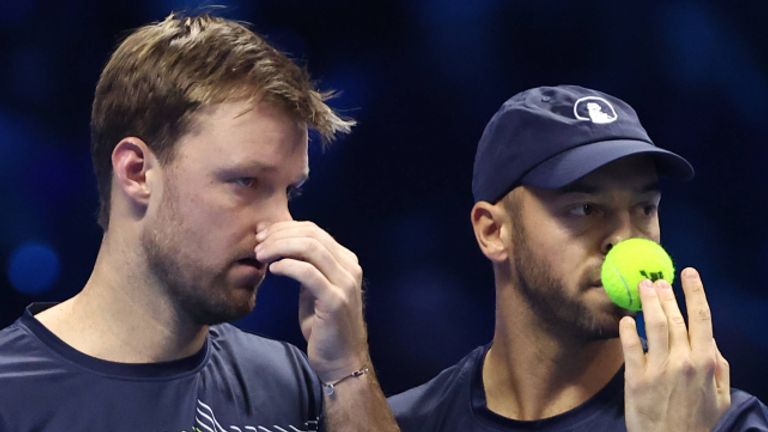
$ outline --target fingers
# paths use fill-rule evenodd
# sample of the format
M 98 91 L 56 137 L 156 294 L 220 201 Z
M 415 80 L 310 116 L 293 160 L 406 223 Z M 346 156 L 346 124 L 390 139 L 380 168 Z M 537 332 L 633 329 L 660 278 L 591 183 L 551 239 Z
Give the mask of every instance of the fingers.
M 649 367 L 660 368 L 665 364 L 669 353 L 669 334 L 667 318 L 656 290 L 653 285 L 649 280 L 643 280 L 639 285 L 640 295 L 643 309 L 648 347 L 647 361 Z
M 700 278 L 693 269 L 685 269 L 682 274 L 682 281 L 689 313 L 688 327 L 669 283 L 660 280 L 653 284 L 647 280 L 642 281 L 639 287 L 645 321 L 648 344 L 648 354 L 643 354 L 634 320 L 628 317 L 622 318 L 619 324 L 619 331 L 625 362 L 625 407 L 627 430 L 710 430 L 730 404 L 730 380 L 729 365 L 717 349 L 712 334 L 711 318 Z
M 655 282 L 656 292 L 667 320 L 670 351 L 679 351 L 686 352 L 690 350 L 688 333 L 685 320 L 680 310 L 671 285 L 666 280 L 659 280 Z
M 715 354 L 711 315 L 700 277 L 693 268 L 687 268 L 682 273 L 682 281 L 688 312 L 688 326 L 679 308 L 671 284 L 661 279 L 651 286 L 649 281 L 641 281 L 640 292 L 646 324 L 649 349 L 649 362 L 654 365 L 660 365 L 666 355 L 677 353 L 686 355 L 691 354 L 694 361 L 712 362 Z M 666 331 L 667 337 L 663 337 Z
M 718 392 L 730 396 L 730 366 L 728 362 L 715 345 L 717 360 L 715 371 L 715 379 Z
M 291 238 L 313 238 L 327 247 L 337 261 L 346 268 L 351 268 L 358 265 L 358 260 L 356 255 L 352 252 L 338 243 L 332 236 L 312 222 L 304 221 L 286 221 L 275 223 L 267 227 L 260 228 L 256 238 L 259 243 L 270 240 L 275 241 Z
M 682 285 L 684 290 L 689 322 L 689 337 L 691 348 L 695 351 L 703 351 L 710 350 L 714 341 L 713 336 L 712 322 L 710 309 L 704 291 L 704 286 L 698 273 L 695 269 L 688 267 L 681 272 Z
M 348 285 L 354 283 L 354 278 L 345 268 L 341 266 L 328 248 L 316 239 L 309 237 L 296 237 L 277 240 L 272 238 L 256 246 L 256 258 L 260 261 L 266 263 L 272 263 L 286 258 L 290 258 L 307 262 L 313 264 L 332 283 L 339 285 Z
M 326 232 L 310 222 L 298 222 L 288 221 L 274 224 L 266 229 L 262 229 L 257 235 L 256 258 L 260 261 L 268 263 L 285 258 L 291 258 L 308 262 L 316 266 L 332 284 L 343 287 L 359 286 L 362 279 L 362 271 L 354 254 L 339 244 Z
M 330 282 L 321 271 L 311 264 L 300 260 L 289 258 L 285 258 L 274 262 L 269 265 L 269 270 L 274 274 L 288 277 L 297 281 L 318 300 L 324 304 L 336 304 L 338 295 Z
M 642 375 L 646 365 L 646 359 L 641 340 L 637 331 L 635 319 L 627 316 L 622 318 L 619 324 L 619 332 L 624 356 L 625 366 L 625 374 L 627 379 L 633 380 Z

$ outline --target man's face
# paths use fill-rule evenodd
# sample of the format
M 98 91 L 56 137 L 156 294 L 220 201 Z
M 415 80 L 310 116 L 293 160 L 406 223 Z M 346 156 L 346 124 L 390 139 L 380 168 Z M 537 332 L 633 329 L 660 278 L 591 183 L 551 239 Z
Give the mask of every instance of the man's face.
M 585 339 L 618 337 L 618 320 L 628 313 L 612 304 L 601 286 L 600 269 L 608 250 L 619 241 L 632 237 L 642 237 L 659 241 L 658 207 L 661 196 L 657 183 L 657 176 L 653 162 L 645 157 L 630 157 L 609 164 L 562 189 L 546 190 L 529 187 L 518 187 L 507 200 L 518 200 L 513 203 L 505 203 L 511 214 L 512 226 L 510 259 L 516 284 L 541 323 L 554 331 Z
M 291 219 L 288 207 L 289 194 L 308 177 L 307 127 L 277 107 L 261 102 L 253 106 L 244 102 L 228 102 L 205 109 L 198 116 L 191 130 L 177 142 L 174 158 L 161 169 L 163 191 L 151 199 L 141 240 L 152 274 L 165 289 L 180 312 L 199 324 L 212 324 L 238 318 L 253 310 L 257 288 L 265 276 L 266 267 L 254 259 L 255 236 L 258 225 Z

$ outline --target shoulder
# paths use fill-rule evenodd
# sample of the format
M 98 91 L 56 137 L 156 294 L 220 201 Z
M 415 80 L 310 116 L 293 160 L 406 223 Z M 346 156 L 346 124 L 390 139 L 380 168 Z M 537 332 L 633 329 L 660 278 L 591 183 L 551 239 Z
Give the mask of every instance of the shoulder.
M 483 359 L 486 347 L 482 346 L 472 351 L 457 363 L 441 372 L 431 380 L 421 385 L 389 398 L 388 401 L 393 412 L 404 431 L 415 430 L 427 430 L 426 427 L 438 427 L 431 422 L 444 418 L 443 412 L 455 412 L 457 408 L 470 409 L 471 386 L 472 378 Z
M 68 363 L 51 351 L 26 327 L 19 320 L 10 326 L 0 330 L 0 384 L 0 418 L 7 409 L 22 409 L 32 397 L 30 395 L 40 388 L 46 388 L 53 382 L 60 382 L 70 369 Z M 4 430 L 0 425 L 0 430 Z
M 241 364 L 248 364 L 250 368 L 260 368 L 262 371 L 266 369 L 277 373 L 282 370 L 293 372 L 299 371 L 311 375 L 311 371 L 305 353 L 297 347 L 287 342 L 275 340 L 244 331 L 231 324 L 220 324 L 211 327 L 209 331 L 212 355 L 225 358 L 229 361 Z
M 250 361 L 263 362 L 284 362 L 288 360 L 294 360 L 303 363 L 307 360 L 302 350 L 287 342 L 271 339 L 242 330 L 231 324 L 224 323 L 213 326 L 209 329 L 210 338 L 213 350 L 218 352 L 246 358 Z
M 209 332 L 212 342 L 224 349 L 234 349 L 240 351 L 256 351 L 277 354 L 285 354 L 294 355 L 302 352 L 299 348 L 287 342 L 275 340 L 245 331 L 231 324 L 225 323 L 211 326 Z
M 720 431 L 768 431 L 768 407 L 756 397 L 744 391 L 737 389 L 732 389 L 731 394 L 731 406 L 726 412 L 720 420 L 715 430 Z
M 4 354 L 8 351 L 10 347 L 22 342 L 22 343 L 27 339 L 27 335 L 19 321 L 17 321 L 6 327 L 0 330 L 0 351 Z
M 18 320 L 4 329 L 0 330 L 0 379 L 10 378 L 14 375 L 23 374 L 28 370 L 34 370 L 38 368 L 38 361 L 44 358 L 40 352 L 42 347 L 24 326 Z

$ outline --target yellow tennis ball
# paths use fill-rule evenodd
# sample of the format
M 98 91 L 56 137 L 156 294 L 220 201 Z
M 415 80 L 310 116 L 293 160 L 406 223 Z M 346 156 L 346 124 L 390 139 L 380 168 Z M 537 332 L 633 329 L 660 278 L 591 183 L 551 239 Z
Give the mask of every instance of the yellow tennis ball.
M 601 273 L 601 278 L 603 286 L 610 299 L 618 306 L 631 311 L 640 311 L 642 307 L 639 295 L 639 284 L 644 278 L 653 281 L 663 279 L 672 284 L 674 280 L 675 270 L 671 258 L 661 245 L 651 240 L 640 238 L 632 238 L 620 242 L 609 251 L 602 266 Z

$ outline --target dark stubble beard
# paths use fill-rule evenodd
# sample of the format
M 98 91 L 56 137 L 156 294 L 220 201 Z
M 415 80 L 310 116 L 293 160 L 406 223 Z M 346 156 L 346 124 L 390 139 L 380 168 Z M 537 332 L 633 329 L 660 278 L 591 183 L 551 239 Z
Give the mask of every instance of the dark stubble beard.
M 513 259 L 516 271 L 517 285 L 525 300 L 543 325 L 551 332 L 583 340 L 598 340 L 618 337 L 618 321 L 625 313 L 616 306 L 610 315 L 605 313 L 599 316 L 575 298 L 566 297 L 566 291 L 561 282 L 556 279 L 548 263 L 538 259 L 529 245 L 528 236 L 520 223 L 514 223 L 512 240 L 514 253 Z M 586 289 L 589 281 L 586 277 L 579 284 L 579 290 Z
M 226 268 L 216 271 L 211 271 L 187 252 L 182 239 L 192 238 L 195 234 L 192 230 L 186 228 L 183 219 L 178 212 L 176 203 L 177 195 L 172 187 L 167 186 L 155 223 L 141 234 L 141 244 L 148 263 L 149 269 L 174 306 L 181 319 L 186 318 L 196 325 L 212 325 L 241 318 L 250 312 L 255 305 L 255 300 L 245 302 L 232 295 L 230 290 L 238 289 L 227 286 Z

